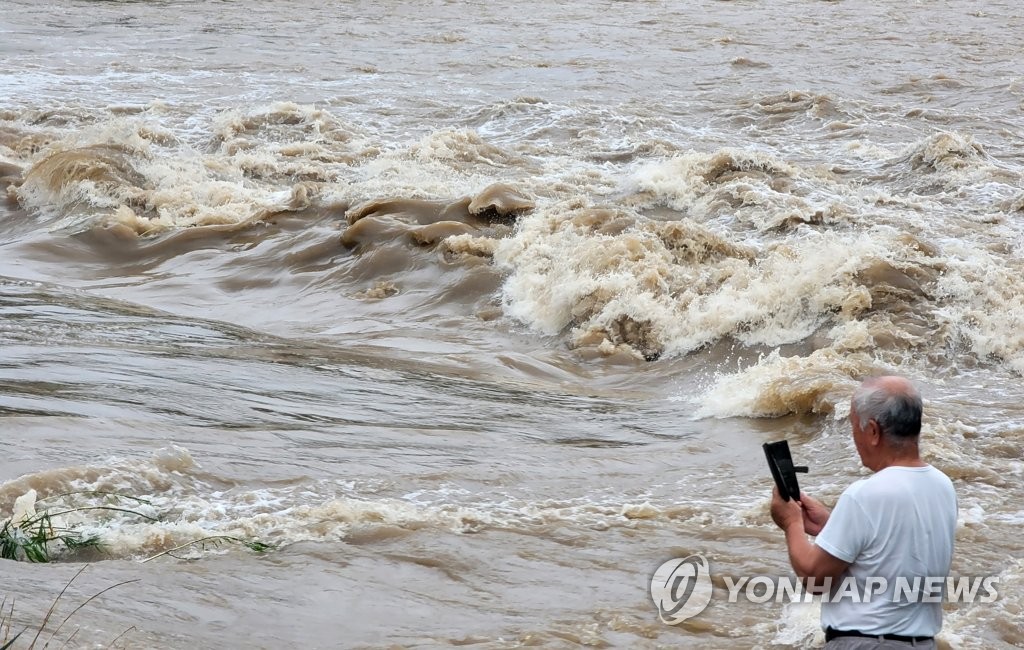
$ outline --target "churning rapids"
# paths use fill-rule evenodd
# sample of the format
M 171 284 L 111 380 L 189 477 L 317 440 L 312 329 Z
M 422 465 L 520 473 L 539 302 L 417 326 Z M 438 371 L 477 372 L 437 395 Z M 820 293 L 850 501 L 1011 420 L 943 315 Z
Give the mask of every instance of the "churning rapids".
M 798 459 L 812 467 L 802 486 L 829 502 L 862 473 L 848 431 L 848 399 L 859 378 L 884 371 L 910 375 L 926 394 L 925 457 L 955 479 L 960 505 L 955 574 L 999 577 L 997 602 L 947 605 L 944 648 L 1024 647 L 1024 62 L 1022 13 L 1018 1 L 920 3 L 794 2 L 271 2 L 6 0 L 0 10 L 0 520 L 28 493 L 65 504 L 64 524 L 101 539 L 102 549 L 60 553 L 51 565 L 3 561 L 3 588 L 14 630 L 38 625 L 53 599 L 86 561 L 92 564 L 68 587 L 46 635 L 81 601 L 118 582 L 75 614 L 54 640 L 76 647 L 190 648 L 363 647 L 800 647 L 822 643 L 816 605 L 725 603 L 722 576 L 790 574 L 781 535 L 770 522 L 762 442 L 788 437 Z M 711 559 L 717 597 L 703 614 L 676 627 L 660 624 L 647 587 L 657 565 L 695 552 Z M 212 535 L 271 543 L 263 554 L 223 539 L 140 561 Z

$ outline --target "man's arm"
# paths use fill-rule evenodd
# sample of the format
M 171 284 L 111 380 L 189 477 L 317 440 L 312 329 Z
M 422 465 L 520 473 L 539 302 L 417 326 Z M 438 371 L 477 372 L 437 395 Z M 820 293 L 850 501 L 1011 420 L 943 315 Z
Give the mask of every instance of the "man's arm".
M 821 585 L 826 578 L 837 579 L 850 564 L 833 556 L 808 540 L 805 527 L 809 530 L 817 527 L 818 532 L 825 523 L 821 519 L 821 514 L 824 510 L 824 520 L 827 521 L 828 512 L 819 502 L 810 500 L 806 509 L 797 501 L 783 501 L 776 488 L 773 494 L 771 509 L 773 520 L 785 532 L 787 547 L 791 564 L 798 577 L 803 579 L 812 578 L 815 584 Z

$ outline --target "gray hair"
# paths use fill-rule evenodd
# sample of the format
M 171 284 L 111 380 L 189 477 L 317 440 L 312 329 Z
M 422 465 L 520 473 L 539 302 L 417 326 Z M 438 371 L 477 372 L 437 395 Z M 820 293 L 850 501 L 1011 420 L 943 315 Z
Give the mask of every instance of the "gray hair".
M 861 422 L 865 423 L 869 420 L 875 420 L 883 434 L 893 442 L 899 444 L 920 436 L 923 405 L 920 393 L 909 381 L 903 380 L 900 385 L 894 386 L 884 378 L 873 378 L 865 381 L 856 391 L 852 400 L 852 407 Z

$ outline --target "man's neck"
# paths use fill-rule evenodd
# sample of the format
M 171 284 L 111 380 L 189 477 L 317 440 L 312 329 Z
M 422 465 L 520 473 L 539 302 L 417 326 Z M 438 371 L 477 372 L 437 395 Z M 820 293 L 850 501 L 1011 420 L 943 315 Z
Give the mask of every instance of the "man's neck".
M 903 451 L 899 453 L 895 450 L 890 450 L 886 453 L 878 460 L 876 472 L 889 467 L 925 467 L 927 464 L 921 460 L 918 450 L 915 448 L 912 450 Z

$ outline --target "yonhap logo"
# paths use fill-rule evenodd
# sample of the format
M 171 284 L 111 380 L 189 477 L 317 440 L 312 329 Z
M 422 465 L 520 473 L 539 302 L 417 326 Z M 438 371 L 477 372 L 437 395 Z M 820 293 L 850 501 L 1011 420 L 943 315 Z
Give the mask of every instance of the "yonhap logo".
M 657 607 L 660 620 L 669 625 L 676 625 L 702 612 L 710 602 L 712 595 L 712 585 L 708 560 L 703 555 L 692 555 L 683 559 L 675 558 L 660 565 L 652 577 L 650 587 L 652 599 Z
M 733 604 L 742 601 L 762 605 L 773 603 L 835 603 L 839 602 L 868 603 L 877 600 L 903 603 L 991 603 L 999 598 L 998 586 L 1001 576 L 898 576 L 894 578 L 883 576 L 854 577 L 848 575 L 839 580 L 810 578 L 802 580 L 794 576 L 720 576 L 728 593 L 719 595 L 726 603 Z M 697 554 L 682 558 L 673 558 L 660 565 L 651 577 L 650 592 L 661 621 L 668 625 L 676 625 L 701 613 L 707 608 L 714 594 L 709 562 L 703 555 Z

